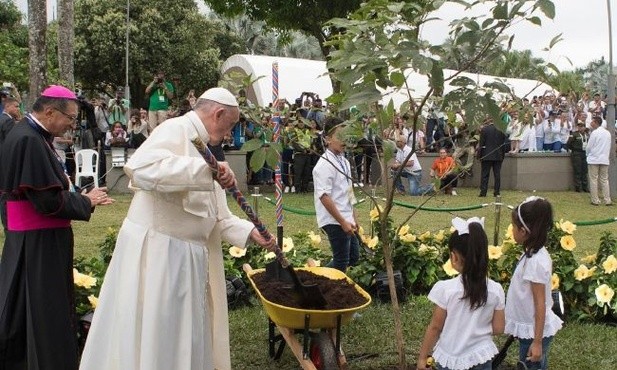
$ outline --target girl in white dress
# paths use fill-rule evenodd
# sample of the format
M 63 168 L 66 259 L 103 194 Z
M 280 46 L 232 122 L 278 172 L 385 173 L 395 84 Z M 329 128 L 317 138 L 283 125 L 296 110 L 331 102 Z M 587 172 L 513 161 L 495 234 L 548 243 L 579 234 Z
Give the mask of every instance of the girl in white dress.
M 507 295 L 505 332 L 519 339 L 519 361 L 524 362 L 528 369 L 547 369 L 547 354 L 553 337 L 562 326 L 562 322 L 552 310 L 553 302 L 551 294 L 552 261 L 548 252 L 544 246 L 546 242 L 548 233 L 553 225 L 553 213 L 551 204 L 543 198 L 533 196 L 528 198 L 512 211 L 513 236 L 516 242 L 524 247 L 524 253 L 521 257 L 515 269 Z
M 457 217 L 451 221 L 456 230 L 449 239 L 450 258 L 452 267 L 461 274 L 453 279 L 437 282 L 430 292 L 428 297 L 435 305 L 431 321 L 426 331 L 417 362 L 417 369 L 427 369 L 427 358 L 431 351 L 439 369 L 462 370 L 466 369 L 481 370 L 490 370 L 492 366 L 492 359 L 498 352 L 491 335 L 500 334 L 504 331 L 504 312 L 505 300 L 503 288 L 497 283 L 487 278 L 488 268 L 488 240 L 483 228 L 484 220 L 475 217 L 466 221 Z

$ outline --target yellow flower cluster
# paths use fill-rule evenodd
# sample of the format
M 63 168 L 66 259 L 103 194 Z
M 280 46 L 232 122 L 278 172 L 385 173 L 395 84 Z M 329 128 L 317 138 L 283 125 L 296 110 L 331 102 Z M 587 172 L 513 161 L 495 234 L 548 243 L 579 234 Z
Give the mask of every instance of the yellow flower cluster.
M 560 280 L 557 274 L 553 273 L 551 277 L 551 289 L 554 290 L 558 289 L 560 284 Z
M 592 267 L 590 270 L 586 265 L 581 264 L 576 270 L 575 268 L 574 275 L 576 280 L 581 281 L 590 277 L 595 273 L 596 267 Z
M 409 233 L 410 228 L 408 224 L 404 225 L 399 229 L 398 234 L 399 237 L 402 237 Z
M 317 234 L 316 235 L 313 231 L 309 231 L 308 234 L 310 242 L 313 247 L 318 248 L 321 243 L 321 235 Z
M 289 237 L 283 237 L 282 248 L 283 252 L 286 253 L 290 252 L 294 247 L 293 239 Z
M 442 229 L 434 236 L 435 240 L 439 242 L 443 241 L 444 237 L 444 230 Z
M 430 254 L 434 256 L 438 255 L 439 253 L 438 249 L 436 247 L 432 246 L 427 246 L 427 245 L 423 243 L 419 246 L 418 251 L 419 255 L 422 256 L 428 255 Z
M 611 274 L 616 271 L 617 271 L 617 259 L 614 255 L 610 255 L 602 264 L 602 266 L 606 274 Z
M 411 243 L 415 242 L 417 238 L 416 237 L 414 234 L 410 233 L 409 233 L 400 237 L 400 240 L 406 243 Z
M 454 269 L 451 262 L 451 259 L 448 259 L 443 265 L 442 267 L 448 276 L 454 276 L 458 274 L 459 272 Z
M 565 235 L 560 238 L 560 243 L 562 248 L 568 251 L 573 251 L 576 247 L 576 243 L 574 239 L 571 235 Z
M 74 285 L 88 289 L 89 289 L 96 285 L 97 281 L 97 278 L 78 272 L 78 270 L 74 268 L 73 271 Z
M 595 262 L 597 258 L 597 254 L 591 254 L 581 259 L 581 262 L 585 264 L 591 264 L 595 263 Z
M 93 309 L 96 309 L 98 305 L 98 297 L 97 297 L 93 295 L 89 295 L 87 298 L 90 304 Z
M 430 231 L 426 231 L 426 232 L 422 234 L 417 238 L 421 241 L 427 241 L 431 236 L 431 235 Z
M 561 218 L 560 221 L 555 223 L 556 227 L 560 229 L 568 234 L 572 235 L 576 229 L 576 225 L 569 221 L 565 221 Z
M 380 215 L 382 211 L 383 213 L 383 209 L 381 206 L 377 205 L 371 210 L 369 214 L 370 218 L 370 221 L 378 221 Z
M 498 246 L 489 245 L 488 248 L 488 253 L 489 259 L 491 259 L 495 260 L 500 258 L 503 254 L 502 247 Z
M 233 246 L 229 248 L 229 254 L 235 258 L 240 258 L 246 255 L 247 250 L 245 249 L 247 248 L 242 248 L 235 246 Z
M 607 304 L 611 301 L 615 294 L 614 290 L 610 288 L 607 284 L 602 284 L 595 289 L 595 293 L 597 301 L 600 303 Z

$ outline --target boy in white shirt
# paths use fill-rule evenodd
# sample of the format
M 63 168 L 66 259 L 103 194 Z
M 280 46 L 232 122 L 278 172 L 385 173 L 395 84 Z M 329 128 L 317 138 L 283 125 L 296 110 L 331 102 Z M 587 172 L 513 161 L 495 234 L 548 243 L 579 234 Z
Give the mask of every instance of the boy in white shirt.
M 332 249 L 333 259 L 327 266 L 335 268 L 345 272 L 348 267 L 356 264 L 359 257 L 359 243 L 355 235 L 358 229 L 358 225 L 353 205 L 355 201 L 352 184 L 351 169 L 350 163 L 344 156 L 345 144 L 341 137 L 342 131 L 341 120 L 330 117 L 324 121 L 324 137 L 327 148 L 312 170 L 314 186 L 314 200 L 318 226 L 326 232 Z

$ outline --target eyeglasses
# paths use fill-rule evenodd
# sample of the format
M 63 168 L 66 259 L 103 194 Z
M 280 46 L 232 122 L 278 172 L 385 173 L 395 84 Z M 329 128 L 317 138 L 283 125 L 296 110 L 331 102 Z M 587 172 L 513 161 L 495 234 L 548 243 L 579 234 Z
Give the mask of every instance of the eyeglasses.
M 55 108 L 53 109 L 59 112 L 63 115 L 71 120 L 76 122 L 78 117 L 75 115 L 71 115 L 66 113 L 59 109 Z

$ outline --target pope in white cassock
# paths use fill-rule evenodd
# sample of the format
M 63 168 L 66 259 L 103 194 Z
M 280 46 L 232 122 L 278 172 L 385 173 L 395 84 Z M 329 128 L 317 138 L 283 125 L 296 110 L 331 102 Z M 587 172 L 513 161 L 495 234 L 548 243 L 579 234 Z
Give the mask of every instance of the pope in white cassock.
M 135 194 L 118 236 L 115 251 L 106 275 L 80 365 L 80 370 L 136 370 L 231 369 L 226 296 L 221 239 L 237 246 L 245 246 L 249 238 L 265 248 L 274 248 L 274 240 L 265 241 L 250 222 L 231 215 L 223 188 L 213 180 L 212 173 L 190 140 L 197 136 L 210 145 L 218 145 L 239 119 L 238 103 L 230 92 L 222 88 L 214 88 L 205 92 L 197 101 L 194 110 L 181 117 L 170 119 L 161 124 L 132 156 L 124 168 Z M 236 183 L 233 173 L 227 165 L 217 180 L 224 186 Z

